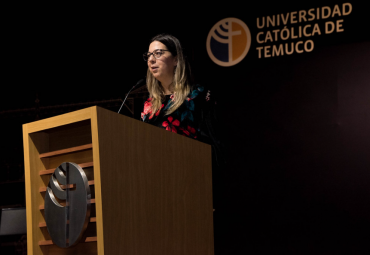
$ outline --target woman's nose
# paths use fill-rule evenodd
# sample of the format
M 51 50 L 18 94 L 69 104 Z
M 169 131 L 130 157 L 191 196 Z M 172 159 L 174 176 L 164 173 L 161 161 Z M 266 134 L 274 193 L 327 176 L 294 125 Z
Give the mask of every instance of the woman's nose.
M 155 62 L 155 58 L 153 54 L 151 54 L 148 59 L 148 61 L 153 62 Z

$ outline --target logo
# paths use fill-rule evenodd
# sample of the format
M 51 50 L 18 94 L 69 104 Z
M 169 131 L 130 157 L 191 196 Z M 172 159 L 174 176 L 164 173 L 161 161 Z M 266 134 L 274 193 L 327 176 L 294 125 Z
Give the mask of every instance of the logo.
M 250 48 L 251 42 L 251 36 L 250 31 L 246 24 L 242 21 L 236 18 L 227 18 L 220 21 L 213 26 L 208 35 L 206 45 L 208 54 L 212 61 L 221 66 L 231 66 L 235 65 L 244 59 Z
M 45 197 L 45 207 L 44 211 L 47 228 L 54 244 L 60 247 L 66 248 L 78 243 L 87 227 L 90 216 L 90 211 L 91 195 L 87 177 L 81 167 L 74 163 L 64 162 L 56 169 L 50 178 Z

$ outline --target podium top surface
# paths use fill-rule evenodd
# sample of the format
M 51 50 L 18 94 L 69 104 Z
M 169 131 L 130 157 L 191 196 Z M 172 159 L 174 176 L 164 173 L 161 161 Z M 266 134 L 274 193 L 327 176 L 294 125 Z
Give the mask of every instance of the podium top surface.
M 87 108 L 68 113 L 33 122 L 25 124 L 23 124 L 23 129 L 27 129 L 27 133 L 32 133 L 61 126 L 81 121 L 91 119 L 97 114 L 97 109 L 101 107 L 96 106 L 92 106 L 92 107 Z

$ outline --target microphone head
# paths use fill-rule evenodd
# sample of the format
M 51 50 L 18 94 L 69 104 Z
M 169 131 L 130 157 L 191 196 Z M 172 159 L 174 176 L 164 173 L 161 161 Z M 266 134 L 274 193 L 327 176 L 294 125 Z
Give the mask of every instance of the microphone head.
M 126 95 L 125 99 L 123 101 L 119 110 L 118 111 L 119 114 L 127 98 L 130 93 L 136 86 L 140 85 L 145 84 L 146 80 L 146 75 L 144 78 L 139 80 L 129 91 Z
M 139 85 L 141 85 L 145 84 L 146 80 L 146 77 L 144 77 L 144 78 L 139 80 L 136 84 L 135 87 Z

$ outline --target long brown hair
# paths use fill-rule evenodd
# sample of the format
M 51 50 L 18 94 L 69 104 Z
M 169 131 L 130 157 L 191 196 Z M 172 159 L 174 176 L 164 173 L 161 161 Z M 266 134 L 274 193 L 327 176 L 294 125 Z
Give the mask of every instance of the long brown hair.
M 172 103 L 166 111 L 166 115 L 170 114 L 180 107 L 190 92 L 191 88 L 190 73 L 190 67 L 184 56 L 182 47 L 178 39 L 172 35 L 166 34 L 159 34 L 151 39 L 150 43 L 158 41 L 164 44 L 172 55 L 175 57 L 177 56 L 177 66 L 175 67 L 173 83 L 174 93 L 174 97 Z M 161 108 L 162 104 L 162 99 L 164 96 L 164 92 L 163 88 L 161 84 L 152 74 L 148 67 L 147 73 L 147 77 L 146 82 L 148 90 L 150 95 L 152 106 L 151 105 L 152 114 L 156 113 Z

